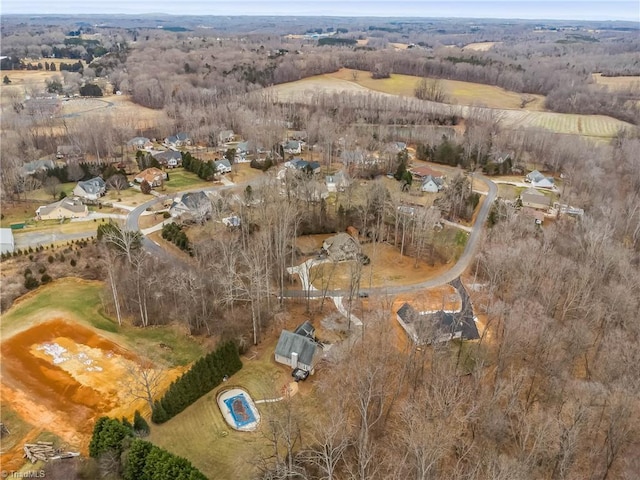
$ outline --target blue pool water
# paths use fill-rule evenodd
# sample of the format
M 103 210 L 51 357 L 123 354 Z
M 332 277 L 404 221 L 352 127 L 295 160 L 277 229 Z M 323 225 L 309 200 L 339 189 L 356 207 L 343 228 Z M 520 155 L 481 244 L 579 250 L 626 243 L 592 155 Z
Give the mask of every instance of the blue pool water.
M 229 409 L 237 427 L 242 427 L 248 424 L 255 422 L 256 420 L 252 410 L 243 394 L 240 394 L 223 401 Z

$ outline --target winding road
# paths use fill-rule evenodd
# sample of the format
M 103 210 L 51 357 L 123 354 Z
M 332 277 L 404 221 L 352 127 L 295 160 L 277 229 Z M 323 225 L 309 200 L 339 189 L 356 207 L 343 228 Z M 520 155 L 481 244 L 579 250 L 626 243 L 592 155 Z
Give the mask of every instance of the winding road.
M 359 291 L 365 294 L 394 294 L 411 292 L 445 285 L 459 277 L 463 274 L 475 256 L 485 223 L 492 205 L 496 198 L 498 190 L 496 184 L 483 175 L 473 174 L 473 178 L 482 181 L 488 186 L 488 191 L 484 197 L 463 252 L 455 265 L 444 273 L 425 281 L 409 285 L 386 287 L 376 287 Z M 330 297 L 344 297 L 351 293 L 347 290 L 335 290 L 324 292 L 320 290 L 284 290 L 283 297 L 295 297 L 312 298 L 325 296 Z M 130 212 L 126 220 L 125 227 L 129 230 L 139 230 L 138 222 L 141 214 L 148 208 L 165 199 L 167 197 L 158 197 L 140 205 Z M 245 187 L 251 183 L 260 182 L 259 178 L 254 180 L 236 184 L 183 191 L 176 196 L 193 191 L 220 191 Z M 159 245 L 143 236 L 143 247 L 151 254 L 158 257 L 166 258 L 168 252 Z M 178 263 L 182 264 L 182 261 L 174 257 Z

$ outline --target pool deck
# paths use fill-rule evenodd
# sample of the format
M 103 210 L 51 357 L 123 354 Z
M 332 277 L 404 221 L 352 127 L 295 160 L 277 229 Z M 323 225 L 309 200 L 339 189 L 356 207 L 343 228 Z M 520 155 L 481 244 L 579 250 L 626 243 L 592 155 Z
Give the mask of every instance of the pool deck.
M 232 428 L 239 431 L 255 431 L 257 428 L 260 421 L 260 414 L 251 396 L 244 389 L 238 388 L 231 388 L 220 393 L 217 398 L 218 407 L 219 407 L 226 422 Z M 255 419 L 256 420 L 241 426 L 238 426 L 231 411 L 224 401 L 238 396 L 243 396 Z

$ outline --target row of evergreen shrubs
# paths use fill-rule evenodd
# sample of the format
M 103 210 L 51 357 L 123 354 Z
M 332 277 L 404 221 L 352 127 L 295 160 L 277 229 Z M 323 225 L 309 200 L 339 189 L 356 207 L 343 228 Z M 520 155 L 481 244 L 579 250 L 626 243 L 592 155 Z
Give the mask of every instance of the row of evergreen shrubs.
M 170 223 L 163 226 L 162 231 L 162 238 L 171 242 L 177 246 L 177 247 L 186 252 L 193 257 L 193 252 L 188 238 L 180 225 L 174 223 Z
M 89 447 L 90 457 L 97 458 L 109 453 L 113 458 L 120 459 L 123 467 L 122 473 L 124 480 L 150 480 L 161 479 L 184 480 L 206 480 L 205 476 L 188 461 L 148 442 L 135 437 L 136 433 L 136 418 L 149 428 L 137 411 L 133 427 L 128 421 L 120 422 L 119 420 L 106 417 L 99 418 L 94 427 L 92 438 Z
M 182 165 L 184 169 L 195 174 L 200 178 L 207 181 L 213 180 L 215 174 L 217 169 L 213 161 L 207 161 L 199 159 L 193 156 L 188 152 L 182 152 Z
M 164 396 L 155 402 L 151 419 L 157 425 L 165 422 L 179 413 L 221 383 L 226 376 L 231 376 L 242 368 L 242 364 L 237 347 L 233 342 L 228 342 L 201 358 L 184 374 L 171 384 Z

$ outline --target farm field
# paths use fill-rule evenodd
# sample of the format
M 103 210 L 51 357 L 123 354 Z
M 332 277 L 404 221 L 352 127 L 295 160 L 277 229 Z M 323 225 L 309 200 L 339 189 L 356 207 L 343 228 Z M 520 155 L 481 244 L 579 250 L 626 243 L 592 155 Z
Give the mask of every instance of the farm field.
M 444 91 L 449 98 L 450 103 L 458 105 L 482 105 L 495 108 L 520 108 L 522 95 L 518 93 L 509 91 L 502 88 L 483 84 L 450 80 L 439 80 Z M 337 72 L 326 75 L 330 77 L 353 82 L 363 87 L 384 93 L 413 97 L 415 89 L 422 78 L 416 76 L 393 74 L 387 79 L 372 79 L 369 72 L 346 69 L 342 69 Z M 540 95 L 531 95 L 535 100 L 527 104 L 526 110 L 543 110 L 544 97 Z M 357 74 L 357 80 L 353 81 L 353 74 Z
M 494 115 L 501 120 L 503 127 L 508 129 L 529 128 L 545 129 L 557 133 L 579 135 L 596 139 L 608 139 L 614 137 L 620 129 L 634 129 L 634 125 L 606 116 L 596 115 L 567 114 L 544 111 L 515 108 L 483 107 L 472 107 L 465 105 L 453 105 L 424 101 L 425 105 L 431 107 L 433 111 L 448 115 L 455 114 L 463 118 L 467 118 L 477 113 Z M 328 94 L 365 93 L 375 91 L 351 80 L 340 78 L 341 75 L 347 77 L 343 70 L 336 73 L 316 76 L 267 88 L 268 94 L 273 95 L 282 100 L 303 103 L 312 102 L 314 94 L 321 92 Z M 408 92 L 408 87 L 399 81 L 395 86 L 391 81 L 389 89 L 398 92 Z M 367 85 L 371 82 L 379 82 L 385 80 L 373 80 L 369 78 L 361 82 Z M 395 94 L 378 91 L 378 95 L 391 96 Z M 362 74 L 368 75 L 367 71 Z
M 164 369 L 163 388 L 184 371 L 186 365 L 202 354 L 202 347 L 170 327 L 164 327 L 145 330 L 118 325 L 101 311 L 103 283 L 68 278 L 51 283 L 24 296 L 3 316 L 0 331 L 2 338 L 0 349 L 2 361 L 2 420 L 16 426 L 15 437 L 11 439 L 13 448 L 3 449 L 1 460 L 4 468 L 17 470 L 23 463 L 21 451 L 25 439 L 35 439 L 48 431 L 68 448 L 86 453 L 94 421 L 103 415 L 132 417 L 135 408 L 146 414 L 148 409 L 144 401 L 133 398 L 125 386 L 132 381 L 131 372 L 146 358 L 154 358 L 157 366 Z M 167 348 L 157 348 L 162 342 Z
M 464 50 L 482 51 L 484 52 L 489 50 L 494 46 L 497 44 L 501 44 L 503 42 L 477 42 L 475 43 L 471 43 L 464 46 L 463 49 Z
M 640 93 L 640 76 L 617 76 L 611 77 L 607 76 L 603 76 L 599 73 L 596 73 L 591 75 L 597 84 L 605 86 L 614 91 L 631 88 L 635 88 L 638 93 Z

